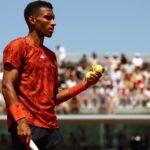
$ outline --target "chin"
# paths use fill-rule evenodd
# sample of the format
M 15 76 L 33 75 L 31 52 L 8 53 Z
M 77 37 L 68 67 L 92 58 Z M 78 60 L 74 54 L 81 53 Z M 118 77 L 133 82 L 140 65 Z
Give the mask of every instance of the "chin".
M 47 34 L 44 36 L 48 37 L 52 37 L 52 34 Z
M 46 35 L 46 37 L 50 38 L 51 37 L 53 36 L 51 35 Z
M 53 36 L 51 35 L 45 35 L 45 37 L 50 38 Z

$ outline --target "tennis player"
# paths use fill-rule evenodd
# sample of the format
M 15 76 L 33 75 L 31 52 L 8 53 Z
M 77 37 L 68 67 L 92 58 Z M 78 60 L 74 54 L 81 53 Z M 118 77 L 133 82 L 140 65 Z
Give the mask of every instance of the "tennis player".
M 102 74 L 99 73 L 91 75 L 90 80 L 83 80 L 73 87 L 62 91 L 58 90 L 58 80 L 57 63 L 56 56 L 54 52 L 43 45 L 44 39 L 46 37 L 51 37 L 54 31 L 56 25 L 55 21 L 55 17 L 52 4 L 46 1 L 32 1 L 25 7 L 24 14 L 25 20 L 29 29 L 29 33 L 24 37 L 20 37 L 10 41 L 3 51 L 3 55 L 4 73 L 2 85 L 2 90 L 5 100 L 7 108 L 8 126 L 8 130 L 10 131 L 12 138 L 12 150 L 27 150 L 29 147 L 29 143 L 31 139 L 32 139 L 40 150 L 63 150 L 64 145 L 62 136 L 61 136 L 55 110 L 55 106 L 67 100 L 85 90 L 92 85 L 97 83 Z

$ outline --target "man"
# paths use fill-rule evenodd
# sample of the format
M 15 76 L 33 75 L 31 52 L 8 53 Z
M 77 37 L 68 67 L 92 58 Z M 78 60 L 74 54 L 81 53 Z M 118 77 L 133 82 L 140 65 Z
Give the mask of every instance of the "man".
M 56 57 L 53 51 L 49 50 L 48 48 L 43 45 L 44 39 L 46 37 L 51 37 L 53 33 L 55 26 L 55 17 L 53 11 L 53 6 L 49 2 L 43 1 L 34 1 L 27 5 L 24 11 L 24 16 L 28 26 L 29 32 L 27 36 L 18 38 L 12 41 L 8 44 L 4 50 L 3 56 L 4 70 L 4 74 L 2 86 L 2 89 L 6 104 L 7 108 L 8 124 L 8 128 L 12 136 L 12 150 L 27 150 L 31 139 L 34 141 L 40 150 L 63 150 L 63 141 L 59 131 L 59 127 L 56 116 L 55 106 L 67 100 L 81 92 L 85 90 L 89 87 L 97 82 L 101 76 L 101 73 L 91 74 L 91 78 L 88 80 L 84 80 L 79 83 L 73 87 L 68 89 L 62 90 L 58 90 L 57 68 L 57 64 Z

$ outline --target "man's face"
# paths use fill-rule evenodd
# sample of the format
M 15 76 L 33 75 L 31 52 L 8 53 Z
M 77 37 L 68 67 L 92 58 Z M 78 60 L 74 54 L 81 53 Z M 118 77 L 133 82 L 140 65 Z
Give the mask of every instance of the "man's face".
M 54 28 L 56 24 L 54 20 L 55 18 L 54 14 L 52 10 L 46 7 L 42 7 L 34 16 L 35 19 L 34 30 L 36 30 L 37 33 L 42 36 L 51 37 L 54 31 Z

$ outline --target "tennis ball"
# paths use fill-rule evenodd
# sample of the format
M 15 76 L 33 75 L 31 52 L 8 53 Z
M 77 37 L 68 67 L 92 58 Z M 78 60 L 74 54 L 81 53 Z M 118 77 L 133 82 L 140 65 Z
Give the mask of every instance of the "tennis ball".
M 103 73 L 104 71 L 104 67 L 100 65 L 94 65 L 96 66 L 92 66 L 94 67 L 92 68 L 94 72 L 98 72 Z
M 89 80 L 91 76 L 91 72 L 92 73 L 94 72 L 90 71 L 86 73 L 85 76 L 86 79 Z

